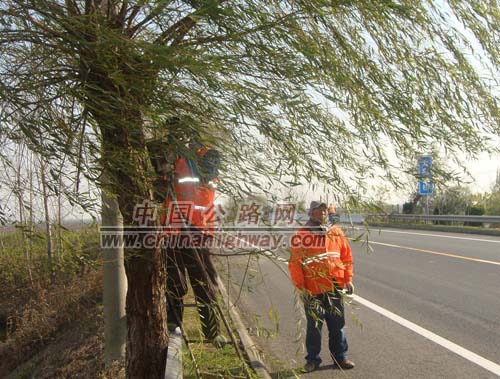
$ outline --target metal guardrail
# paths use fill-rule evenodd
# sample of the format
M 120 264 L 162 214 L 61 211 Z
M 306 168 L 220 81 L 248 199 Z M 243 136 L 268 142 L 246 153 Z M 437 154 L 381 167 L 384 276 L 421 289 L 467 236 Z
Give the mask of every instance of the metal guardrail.
M 164 379 L 183 379 L 182 349 L 182 335 L 181 331 L 178 326 L 174 331 L 169 333 L 169 341 L 168 345 L 167 356 Z
M 354 213 L 347 213 L 345 214 L 341 214 L 338 218 L 337 216 L 335 217 L 337 221 L 343 224 L 363 224 L 367 216 L 362 214 Z
M 442 221 L 459 222 L 488 223 L 493 224 L 500 223 L 500 216 L 485 216 L 463 215 L 427 215 L 405 214 L 370 214 L 366 215 L 366 220 L 380 219 L 392 221 L 393 220 L 420 221 Z

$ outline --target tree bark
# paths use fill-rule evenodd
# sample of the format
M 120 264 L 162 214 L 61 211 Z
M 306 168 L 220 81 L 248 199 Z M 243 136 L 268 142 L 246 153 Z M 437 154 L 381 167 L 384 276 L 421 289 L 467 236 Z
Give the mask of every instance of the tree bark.
M 120 56 L 120 71 L 125 79 L 115 81 L 114 71 L 109 73 L 94 50 L 83 47 L 81 51 L 81 73 L 85 80 L 85 107 L 95 120 L 99 128 L 101 136 L 101 167 L 107 178 L 101 182 L 102 190 L 115 194 L 123 220 L 125 229 L 138 224 L 134 221 L 133 213 L 136 204 L 142 204 L 144 200 L 152 200 L 153 184 L 152 168 L 147 150 L 141 111 L 151 97 L 151 89 L 155 79 L 148 69 L 150 63 L 140 56 L 119 48 L 113 51 Z M 145 247 L 133 248 L 125 248 L 125 269 L 128 285 L 126 300 L 127 330 L 126 371 L 128 378 L 163 379 L 168 342 L 166 302 L 166 276 L 164 260 L 158 249 Z M 97 38 L 91 29 L 86 29 L 86 36 L 91 43 Z
M 126 371 L 128 378 L 163 379 L 167 353 L 168 337 L 166 317 L 167 315 L 165 295 L 166 291 L 166 280 L 165 263 L 159 248 L 141 247 L 137 248 L 125 247 L 125 271 L 127 276 L 128 288 L 126 299 L 127 330 Z M 117 202 L 123 217 L 125 227 L 139 230 L 133 216 L 135 205 L 151 199 L 153 178 L 149 176 L 150 164 L 142 131 L 142 122 L 136 112 L 124 111 L 120 116 L 128 120 L 125 125 L 115 124 L 113 128 L 101 128 L 103 139 L 103 171 L 109 174 L 109 187 L 112 193 L 117 193 Z M 136 120 L 134 125 L 131 120 Z
M 128 326 L 127 341 L 127 378 L 163 378 L 167 353 L 168 338 L 166 324 L 165 279 L 163 259 L 156 250 L 148 249 L 149 250 L 128 251 L 125 267 L 126 269 L 129 286 L 127 294 L 127 322 Z

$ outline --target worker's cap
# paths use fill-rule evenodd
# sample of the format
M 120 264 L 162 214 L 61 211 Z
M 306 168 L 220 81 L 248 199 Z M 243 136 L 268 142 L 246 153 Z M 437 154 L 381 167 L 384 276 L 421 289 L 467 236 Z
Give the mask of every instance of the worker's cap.
M 310 203 L 310 207 L 309 210 L 308 215 L 311 216 L 313 210 L 321 207 L 325 209 L 326 211 L 327 207 L 327 204 L 323 202 L 319 201 L 313 201 Z

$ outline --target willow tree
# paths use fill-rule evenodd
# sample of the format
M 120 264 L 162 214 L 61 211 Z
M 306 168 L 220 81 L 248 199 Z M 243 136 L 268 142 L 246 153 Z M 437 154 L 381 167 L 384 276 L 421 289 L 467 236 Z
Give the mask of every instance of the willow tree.
M 165 133 L 165 120 L 176 115 L 188 120 L 190 130 L 224 151 L 226 189 L 246 191 L 258 186 L 267 191 L 267 182 L 278 181 L 293 184 L 315 181 L 328 183 L 335 191 L 346 192 L 383 172 L 390 182 L 398 183 L 397 168 L 401 160 L 409 159 L 435 142 L 451 155 L 464 152 L 470 157 L 480 150 L 491 150 L 486 137 L 499 133 L 497 79 L 499 58 L 498 46 L 500 13 L 496 1 L 340 1 L 182 0 L 145 2 L 130 0 L 4 0 L 0 6 L 1 26 L 0 94 L 2 105 L 2 130 L 26 135 L 40 151 L 56 159 L 63 152 L 71 155 L 80 173 L 98 180 L 100 170 L 107 173 L 106 187 L 117 199 L 125 224 L 133 224 L 133 206 L 151 197 L 152 177 L 146 142 L 148 136 Z M 160 377 L 168 338 L 165 327 L 164 274 L 161 259 L 153 250 L 126 250 L 128 335 L 127 368 L 128 377 Z M 164 146 L 175 152 L 181 145 Z

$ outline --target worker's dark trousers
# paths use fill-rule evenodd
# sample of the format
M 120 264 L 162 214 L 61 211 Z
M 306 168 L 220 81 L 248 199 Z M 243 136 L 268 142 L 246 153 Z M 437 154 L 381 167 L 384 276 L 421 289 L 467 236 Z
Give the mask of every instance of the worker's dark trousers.
M 167 250 L 167 303 L 168 307 L 167 322 L 171 325 L 179 325 L 182 323 L 183 309 L 183 298 L 187 291 L 186 270 L 195 296 L 199 314 L 203 333 L 207 339 L 212 339 L 219 334 L 218 320 L 214 304 L 216 301 L 216 271 L 210 256 L 208 249 L 185 249 Z
M 307 355 L 305 359 L 317 364 L 321 363 L 320 353 L 321 349 L 321 332 L 324 321 L 327 325 L 329 338 L 328 337 L 330 354 L 333 360 L 338 362 L 346 359 L 348 347 L 346 336 L 344 329 L 345 324 L 343 299 L 337 289 L 334 291 L 307 297 L 304 302 L 307 326 L 306 333 L 306 347 Z

